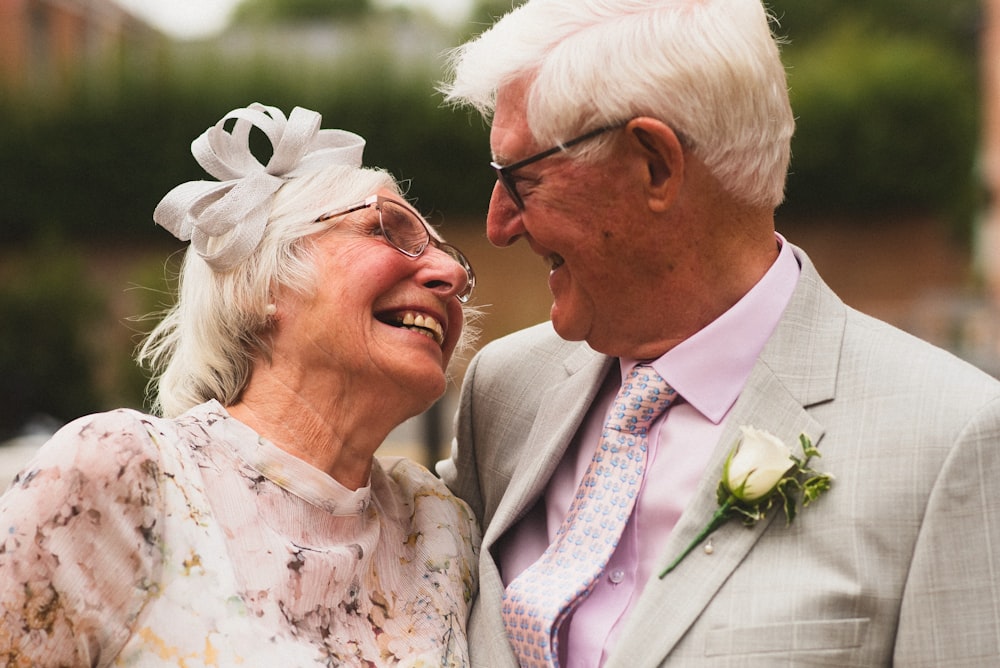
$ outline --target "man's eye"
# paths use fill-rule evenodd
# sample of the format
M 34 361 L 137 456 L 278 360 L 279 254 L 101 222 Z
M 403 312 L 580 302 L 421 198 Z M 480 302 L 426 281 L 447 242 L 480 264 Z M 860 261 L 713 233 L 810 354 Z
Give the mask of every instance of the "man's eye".
M 519 191 L 523 190 L 527 191 L 537 186 L 540 180 L 538 177 L 528 176 L 515 176 L 511 179 L 513 184 Z

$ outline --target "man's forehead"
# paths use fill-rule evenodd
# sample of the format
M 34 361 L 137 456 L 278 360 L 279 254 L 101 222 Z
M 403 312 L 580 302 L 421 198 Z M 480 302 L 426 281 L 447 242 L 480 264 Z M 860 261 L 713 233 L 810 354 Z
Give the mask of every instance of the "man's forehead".
M 525 104 L 525 86 L 519 83 L 513 83 L 503 86 L 498 90 L 490 132 L 490 145 L 494 160 L 501 162 L 520 153 L 532 143 L 532 136 L 527 123 Z

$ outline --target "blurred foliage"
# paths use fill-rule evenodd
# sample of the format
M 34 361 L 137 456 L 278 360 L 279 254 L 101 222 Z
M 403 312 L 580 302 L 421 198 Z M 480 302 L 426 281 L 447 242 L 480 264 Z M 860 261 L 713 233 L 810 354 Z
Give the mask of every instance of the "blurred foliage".
M 956 222 L 970 222 L 976 203 L 977 187 L 973 171 L 978 135 L 977 73 L 960 54 L 933 41 L 888 34 L 877 39 L 858 24 L 844 24 L 788 56 L 792 105 L 798 119 L 786 205 L 791 211 L 816 211 L 824 214 L 881 210 L 937 212 Z
M 512 9 L 524 3 L 527 0 L 474 0 L 470 13 L 470 18 L 468 24 L 468 34 L 478 34 Z
M 873 37 L 882 34 L 908 35 L 945 44 L 950 48 L 974 57 L 977 46 L 977 34 L 981 24 L 982 0 L 807 0 L 764 0 L 766 4 L 779 23 L 778 34 L 789 40 L 792 47 L 809 43 L 839 29 L 841 22 L 862 23 Z
M 49 232 L 26 244 L 0 252 L 0 398 L 0 443 L 34 421 L 45 427 L 51 420 L 60 424 L 84 414 L 123 406 L 148 410 L 145 394 L 148 377 L 131 359 L 132 350 L 172 301 L 181 254 L 171 252 L 171 245 L 111 249 L 117 267 L 99 266 L 109 255 L 108 248 L 66 240 L 58 233 Z M 124 301 L 129 315 L 123 323 L 119 312 Z
M 350 129 L 367 137 L 366 163 L 387 168 L 399 179 L 411 180 L 410 193 L 422 208 L 460 218 L 482 217 L 491 187 L 487 127 L 474 113 L 446 108 L 432 88 L 442 74 L 439 54 L 396 56 L 409 38 L 393 13 L 345 25 L 330 17 L 339 13 L 371 12 L 368 0 L 247 0 L 240 10 L 247 16 L 283 13 L 283 20 L 320 14 L 332 31 L 324 40 L 338 51 L 308 55 L 312 42 L 284 56 L 262 50 L 230 55 L 220 45 L 187 45 L 165 50 L 152 59 L 123 59 L 116 71 L 102 71 L 42 105 L 6 96 L 0 101 L 0 169 L 7 179 L 0 197 L 0 243 L 23 242 L 45 229 L 61 229 L 74 238 L 149 238 L 165 233 L 152 227 L 151 212 L 159 198 L 178 182 L 205 177 L 188 152 L 189 142 L 228 110 L 257 100 L 289 111 L 295 104 L 315 109 L 324 115 L 324 126 Z M 786 209 L 822 214 L 876 207 L 902 208 L 943 213 L 954 219 L 971 220 L 977 188 L 973 171 L 978 127 L 977 70 L 973 48 L 978 13 L 973 0 L 953 0 L 946 12 L 929 0 L 895 0 L 860 2 L 815 0 L 805 3 L 783 0 L 769 3 L 789 41 L 784 53 L 798 123 Z M 477 0 L 470 26 L 511 9 L 512 0 Z M 282 33 L 273 29 L 250 34 L 262 43 L 278 40 Z
M 233 24 L 270 24 L 276 22 L 307 22 L 319 20 L 354 19 L 370 14 L 373 10 L 371 0 L 244 0 L 236 9 L 233 19 Z
M 75 249 L 54 235 L 46 235 L 4 263 L 0 285 L 0 394 L 4 399 L 0 404 L 0 441 L 14 434 L 27 420 L 44 415 L 64 421 L 92 411 L 103 405 L 95 390 L 95 350 L 86 336 L 105 315 L 103 300 L 88 280 L 82 258 Z
M 386 54 L 362 54 L 345 62 L 282 64 L 253 59 L 236 63 L 208 52 L 187 66 L 164 67 L 156 76 L 124 70 L 114 99 L 90 99 L 83 85 L 66 105 L 44 111 L 6 98 L 0 104 L 0 169 L 7 183 L 0 193 L 0 243 L 25 242 L 46 228 L 63 230 L 71 239 L 150 239 L 168 234 L 154 227 L 150 214 L 166 191 L 185 180 L 208 178 L 190 154 L 190 142 L 230 110 L 256 101 L 279 107 L 287 114 L 296 104 L 322 113 L 325 127 L 340 127 L 357 132 L 367 139 L 365 163 L 386 168 L 401 180 L 413 180 L 410 192 L 421 208 L 458 214 L 482 213 L 491 187 L 486 126 L 464 112 L 445 109 L 431 88 L 436 72 L 396 68 Z
M 940 216 L 955 231 L 955 238 L 967 244 L 983 192 L 975 171 L 980 121 L 978 46 L 982 20 L 980 0 L 811 0 L 767 0 L 767 4 L 779 23 L 776 31 L 786 41 L 783 52 L 797 124 L 784 213 L 824 216 L 888 211 L 933 213 Z

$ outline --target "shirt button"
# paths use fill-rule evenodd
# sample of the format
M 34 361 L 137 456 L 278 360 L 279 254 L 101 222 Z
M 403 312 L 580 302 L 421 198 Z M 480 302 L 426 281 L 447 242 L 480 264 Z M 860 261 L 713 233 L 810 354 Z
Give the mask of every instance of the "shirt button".
M 622 569 L 615 569 L 610 572 L 609 577 L 610 582 L 615 585 L 620 584 L 624 580 L 625 576 L 625 571 Z

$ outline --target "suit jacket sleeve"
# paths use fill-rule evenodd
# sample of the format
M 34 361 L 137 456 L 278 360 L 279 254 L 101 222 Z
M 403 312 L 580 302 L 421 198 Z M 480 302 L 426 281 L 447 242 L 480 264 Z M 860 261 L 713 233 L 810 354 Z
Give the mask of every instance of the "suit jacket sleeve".
M 461 389 L 459 407 L 455 421 L 455 437 L 452 443 L 451 457 L 436 463 L 436 470 L 438 474 L 454 494 L 468 503 L 480 525 L 484 527 L 483 518 L 483 503 L 481 491 L 479 487 L 472 427 L 473 400 L 475 379 L 480 357 L 476 357 L 469 364 Z
M 970 418 L 950 452 L 930 493 L 903 594 L 895 652 L 895 666 L 971 666 L 996 665 L 1000 660 L 1000 496 L 997 492 L 997 477 L 1000 473 L 1000 399 L 994 399 Z

